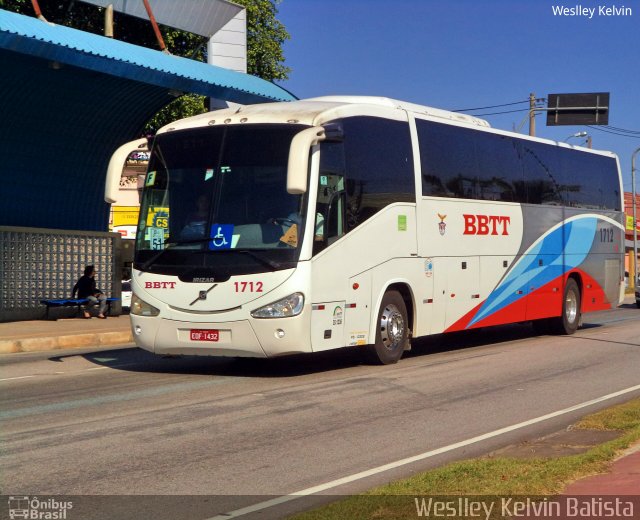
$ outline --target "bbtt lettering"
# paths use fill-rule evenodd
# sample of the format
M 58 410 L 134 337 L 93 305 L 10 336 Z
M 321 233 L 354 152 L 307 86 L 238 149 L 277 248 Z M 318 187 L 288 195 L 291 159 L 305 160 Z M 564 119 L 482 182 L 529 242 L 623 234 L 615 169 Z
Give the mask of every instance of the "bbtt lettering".
M 149 281 L 145 282 L 145 288 L 150 289 L 168 289 L 166 288 L 174 289 L 176 285 L 177 282 L 154 282 Z
M 509 235 L 508 227 L 510 223 L 510 216 L 483 215 L 463 214 L 464 221 L 465 225 L 464 230 L 464 235 Z

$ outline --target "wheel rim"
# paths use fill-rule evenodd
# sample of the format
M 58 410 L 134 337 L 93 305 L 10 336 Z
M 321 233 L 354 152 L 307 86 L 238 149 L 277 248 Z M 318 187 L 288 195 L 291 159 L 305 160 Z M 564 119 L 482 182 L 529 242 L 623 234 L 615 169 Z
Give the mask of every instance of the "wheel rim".
M 578 308 L 577 297 L 574 291 L 569 291 L 566 297 L 565 304 L 565 313 L 566 319 L 568 323 L 573 323 L 576 319 Z
M 380 324 L 381 339 L 383 344 L 387 349 L 392 350 L 396 349 L 403 341 L 405 330 L 405 321 L 403 316 L 399 309 L 394 304 L 389 304 L 384 309 L 381 315 Z

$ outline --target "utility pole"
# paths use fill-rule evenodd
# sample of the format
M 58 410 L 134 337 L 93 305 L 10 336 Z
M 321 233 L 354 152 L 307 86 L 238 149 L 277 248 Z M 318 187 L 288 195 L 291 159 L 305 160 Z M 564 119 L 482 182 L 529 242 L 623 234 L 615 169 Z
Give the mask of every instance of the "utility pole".
M 534 93 L 530 93 L 529 102 L 530 102 L 529 115 L 529 136 L 535 136 L 535 105 L 536 99 Z
M 640 147 L 632 153 L 632 202 L 633 224 L 633 249 L 634 253 L 633 260 L 633 279 L 629 286 L 636 287 L 637 283 L 638 270 L 637 265 L 637 254 L 638 256 L 637 243 L 636 198 L 636 187 L 635 174 L 636 170 L 635 165 L 635 160 L 636 156 L 640 151 Z

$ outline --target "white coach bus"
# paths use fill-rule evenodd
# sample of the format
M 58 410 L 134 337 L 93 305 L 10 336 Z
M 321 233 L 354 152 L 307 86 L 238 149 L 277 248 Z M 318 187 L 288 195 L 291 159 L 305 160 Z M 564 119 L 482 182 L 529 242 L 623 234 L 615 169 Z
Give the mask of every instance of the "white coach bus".
M 292 102 L 263 104 L 218 111 L 178 121 L 161 129 L 155 137 L 142 198 L 132 282 L 131 321 L 137 345 L 158 354 L 269 357 L 359 345 L 374 363 L 398 362 L 413 337 L 532 320 L 539 328 L 569 335 L 577 329 L 583 312 L 614 308 L 623 298 L 623 225 L 621 177 L 616 155 L 493 129 L 482 119 L 383 98 L 365 97 L 325 97 Z M 124 157 L 133 149 L 130 142 L 114 154 L 107 181 L 106 201 L 112 200 Z

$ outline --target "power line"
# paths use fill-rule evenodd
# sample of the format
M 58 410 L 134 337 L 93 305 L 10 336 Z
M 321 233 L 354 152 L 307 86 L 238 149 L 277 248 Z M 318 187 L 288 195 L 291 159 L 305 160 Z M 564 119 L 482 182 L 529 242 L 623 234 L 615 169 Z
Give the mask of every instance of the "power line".
M 600 128 L 596 126 L 586 125 L 589 128 L 603 132 L 615 135 L 632 138 L 640 139 L 640 135 L 631 135 L 614 131 L 608 130 L 604 128 Z
M 525 103 L 529 103 L 529 102 L 528 98 L 527 100 L 509 103 L 490 106 L 471 108 L 460 109 L 452 110 L 452 112 L 462 112 L 480 110 L 488 109 L 493 108 L 498 108 L 502 107 L 515 105 Z
M 506 111 L 478 114 L 469 114 L 472 116 L 477 117 L 495 115 L 505 114 L 521 112 L 527 112 L 529 111 L 528 107 L 527 109 L 522 109 Z
M 624 137 L 640 138 L 640 131 L 627 129 L 608 125 L 602 125 L 599 127 L 584 125 L 589 128 L 607 133 Z M 452 112 L 470 112 L 494 108 L 499 108 L 512 106 L 527 103 L 531 103 L 529 99 L 525 100 L 501 104 L 482 107 L 459 109 L 452 110 Z M 478 113 L 468 114 L 474 117 L 482 117 L 507 114 L 527 112 L 531 110 L 531 108 L 510 110 L 486 113 Z M 534 109 L 535 116 L 541 113 L 535 110 L 543 108 L 545 107 L 538 104 L 540 103 L 547 103 L 547 98 L 535 98 L 536 105 Z
M 625 133 L 634 134 L 640 134 L 640 131 L 630 130 L 612 126 L 608 125 L 604 125 L 604 127 L 610 130 L 617 131 Z
M 506 111 L 496 112 L 492 113 L 474 114 L 469 114 L 475 117 L 506 114 L 521 112 L 529 112 L 530 108 L 525 108 L 527 109 L 522 109 Z

